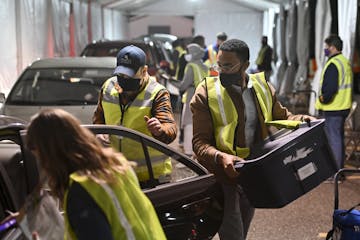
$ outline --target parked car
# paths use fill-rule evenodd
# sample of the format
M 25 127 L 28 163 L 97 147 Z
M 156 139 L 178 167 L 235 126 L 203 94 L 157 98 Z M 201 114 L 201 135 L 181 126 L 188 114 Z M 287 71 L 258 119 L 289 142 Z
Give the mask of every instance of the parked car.
M 155 149 L 171 159 L 173 166 L 173 170 L 169 182 L 159 184 L 151 177 L 150 182 L 154 182 L 143 190 L 153 204 L 168 239 L 176 240 L 193 239 L 211 239 L 216 233 L 221 223 L 222 215 L 222 192 L 213 174 L 209 174 L 199 163 L 176 151 L 167 145 L 143 134 L 130 129 L 118 126 L 96 125 L 84 125 L 96 134 L 109 134 L 123 139 L 127 138 L 142 144 L 142 151 L 147 162 L 148 170 L 151 169 L 152 160 L 148 153 L 150 149 Z M 25 125 L 2 116 L 0 122 L 0 169 L 7 169 L 0 172 L 0 185 L 2 190 L 0 196 L 0 221 L 8 214 L 4 210 L 17 211 L 24 201 L 25 197 L 34 187 L 38 177 L 38 171 L 34 157 L 24 146 L 23 141 L 26 136 Z M 14 228 L 5 234 L 12 234 L 21 230 Z M 148 175 L 152 176 L 150 170 Z
M 126 46 L 130 45 L 134 45 L 142 49 L 146 54 L 146 63 L 148 66 L 148 71 L 151 76 L 155 76 L 159 82 L 165 86 L 168 90 L 171 96 L 172 107 L 174 110 L 178 109 L 176 105 L 178 101 L 179 92 L 178 88 L 173 85 L 169 79 L 171 79 L 171 56 L 169 52 L 170 50 L 165 48 L 165 44 L 161 41 L 155 39 L 147 38 L 139 38 L 141 39 L 127 41 L 123 40 L 119 41 L 101 41 L 92 43 L 87 45 L 82 52 L 81 56 L 85 57 L 94 56 L 98 57 L 109 56 L 116 56 L 120 49 Z
M 86 57 L 91 57 L 89 56 L 97 57 L 112 56 L 116 57 L 117 53 L 124 47 L 129 45 L 133 45 L 138 47 L 142 49 L 146 54 L 146 63 L 148 66 L 148 71 L 150 75 L 159 77 L 157 75 L 159 71 L 163 67 L 169 66 L 168 58 L 166 56 L 164 52 L 167 52 L 163 48 L 162 43 L 155 41 L 146 41 L 146 42 L 139 40 L 120 40 L 116 41 L 100 41 L 88 44 L 84 49 L 81 54 L 81 56 Z
M 92 123 L 92 116 L 96 106 L 100 89 L 105 80 L 112 76 L 113 71 L 116 65 L 116 59 L 112 57 L 102 58 L 86 58 L 78 57 L 76 58 L 57 58 L 37 60 L 24 70 L 14 85 L 0 110 L 0 114 L 18 117 L 26 121 L 30 120 L 30 117 L 43 108 L 54 107 L 61 108 L 73 114 L 84 123 Z
M 140 40 L 145 42 L 149 42 L 153 41 L 153 42 L 157 43 L 158 46 L 161 46 L 159 50 L 163 52 L 166 61 L 170 64 L 169 67 L 173 67 L 172 64 L 173 64 L 172 59 L 173 51 L 172 42 L 179 38 L 178 37 L 174 35 L 169 34 L 155 33 L 156 34 L 144 35 L 140 36 L 134 39 L 136 40 Z

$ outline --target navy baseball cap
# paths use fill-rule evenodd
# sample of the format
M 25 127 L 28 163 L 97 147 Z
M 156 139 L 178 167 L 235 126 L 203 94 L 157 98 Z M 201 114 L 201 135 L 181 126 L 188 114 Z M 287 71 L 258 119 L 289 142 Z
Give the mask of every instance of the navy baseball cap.
M 117 55 L 117 66 L 114 71 L 113 74 L 115 75 L 119 74 L 123 74 L 128 76 L 130 77 L 134 77 L 134 76 L 140 67 L 144 66 L 146 61 L 146 55 L 144 51 L 140 48 L 133 45 L 129 45 L 121 49 Z

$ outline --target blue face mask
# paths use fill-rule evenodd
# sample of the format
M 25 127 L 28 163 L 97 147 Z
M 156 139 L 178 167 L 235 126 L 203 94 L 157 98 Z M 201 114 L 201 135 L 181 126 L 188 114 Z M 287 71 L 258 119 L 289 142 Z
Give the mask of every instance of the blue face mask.
M 328 57 L 330 54 L 330 50 L 327 48 L 325 48 L 324 51 L 325 56 Z

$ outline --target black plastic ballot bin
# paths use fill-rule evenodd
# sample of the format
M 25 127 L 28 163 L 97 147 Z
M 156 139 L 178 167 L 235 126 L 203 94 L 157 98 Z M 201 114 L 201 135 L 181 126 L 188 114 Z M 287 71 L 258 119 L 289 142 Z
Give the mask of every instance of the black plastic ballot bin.
M 263 142 L 251 148 L 251 154 L 247 159 L 246 163 L 239 162 L 235 163 L 235 167 L 240 174 L 238 179 L 252 205 L 256 208 L 280 208 L 298 198 L 317 186 L 323 181 L 337 172 L 337 167 L 332 153 L 329 146 L 324 130 L 324 126 L 325 120 L 320 119 L 307 123 L 302 123 L 297 130 L 282 129 Z

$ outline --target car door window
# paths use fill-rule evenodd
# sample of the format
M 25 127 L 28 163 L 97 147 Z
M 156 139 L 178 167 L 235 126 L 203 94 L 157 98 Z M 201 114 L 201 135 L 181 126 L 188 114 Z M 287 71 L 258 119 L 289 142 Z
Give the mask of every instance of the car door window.
M 153 146 L 148 145 L 146 142 L 141 142 L 141 138 L 134 140 L 128 137 L 112 135 L 110 135 L 111 142 L 113 147 L 121 152 L 128 160 L 136 163 L 137 165 L 135 169 L 138 175 L 139 181 L 149 180 L 151 175 L 153 175 L 156 180 L 157 180 L 155 186 L 167 183 L 173 183 L 182 181 L 199 176 L 197 173 L 178 160 L 185 157 L 175 153 L 165 153 L 157 149 Z M 159 168 L 164 170 L 167 173 L 163 175 L 159 175 Z M 150 164 L 154 173 L 151 174 L 150 172 Z M 150 185 L 142 185 L 146 187 Z

